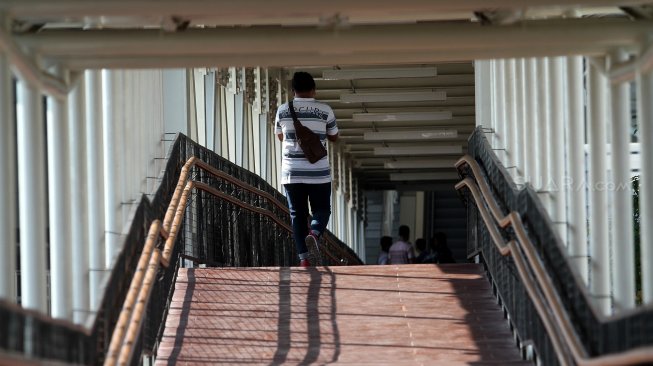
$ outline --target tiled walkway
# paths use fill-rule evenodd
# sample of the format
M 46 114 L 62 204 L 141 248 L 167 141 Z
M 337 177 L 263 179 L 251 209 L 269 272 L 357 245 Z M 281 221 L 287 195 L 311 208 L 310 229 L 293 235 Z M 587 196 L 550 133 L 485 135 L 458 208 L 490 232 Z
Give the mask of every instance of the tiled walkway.
M 488 282 L 477 265 L 455 264 L 451 265 L 354 266 L 348 267 L 280 268 L 181 269 L 179 274 L 156 365 L 189 364 L 257 364 L 264 365 L 291 364 L 448 365 L 480 365 L 529 364 L 521 360 L 506 321 L 492 296 Z

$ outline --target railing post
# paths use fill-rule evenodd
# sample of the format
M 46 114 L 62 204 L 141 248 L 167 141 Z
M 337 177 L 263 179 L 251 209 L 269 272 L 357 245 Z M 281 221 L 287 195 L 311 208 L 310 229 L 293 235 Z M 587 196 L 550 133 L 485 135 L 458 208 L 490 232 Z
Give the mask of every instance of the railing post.
M 16 105 L 13 95 L 13 82 L 9 62 L 6 56 L 0 52 L 0 232 L 3 233 L 3 238 L 0 242 L 0 249 L 3 253 L 0 260 L 0 297 L 15 303 L 17 294 L 16 277 L 16 247 L 17 243 L 16 232 L 16 214 L 17 210 L 15 197 L 16 191 L 16 150 L 14 110 Z
M 51 295 L 51 315 L 56 318 L 72 320 L 72 288 L 71 281 L 72 249 L 70 244 L 71 236 L 71 197 L 68 152 L 68 125 L 67 100 L 62 101 L 50 96 L 47 99 L 47 115 L 48 179 L 49 193 L 50 265 Z M 64 76 L 64 72 L 58 66 L 56 72 L 60 76 Z
M 567 79 L 568 97 L 567 116 L 568 126 L 567 153 L 567 164 L 570 176 L 565 183 L 567 194 L 570 199 L 568 217 L 570 230 L 569 235 L 569 254 L 585 284 L 589 284 L 587 232 L 586 209 L 587 201 L 585 172 L 586 168 L 585 155 L 585 125 L 583 79 L 583 57 L 574 56 L 567 59 Z
M 19 206 L 20 247 L 21 255 L 21 303 L 24 308 L 37 310 L 47 314 L 46 239 L 46 211 L 42 208 L 46 198 L 45 151 L 45 129 L 44 122 L 42 96 L 35 86 L 29 84 L 22 79 L 18 83 L 17 97 L 18 101 L 17 110 L 17 134 Z
M 606 187 L 607 179 L 607 168 L 606 163 L 607 157 L 606 148 L 607 144 L 606 135 L 607 123 L 606 119 L 607 89 L 607 79 L 596 66 L 590 62 L 588 91 L 589 97 L 588 119 L 589 153 L 590 168 L 589 172 L 590 212 L 590 250 L 592 267 L 591 292 L 600 308 L 604 314 L 610 314 L 612 306 L 611 297 L 609 243 L 608 220 L 608 207 Z M 595 62 L 604 62 L 604 58 L 597 58 Z
M 617 284 L 614 288 L 614 303 L 615 311 L 630 309 L 635 307 L 635 272 L 633 230 L 633 208 L 631 182 L 630 153 L 630 127 L 631 123 L 630 91 L 628 83 L 611 84 L 612 128 L 611 160 L 612 180 L 614 188 L 610 187 L 608 192 L 612 192 L 612 242 L 615 247 L 612 274 L 612 283 Z M 623 50 L 612 55 L 612 65 L 628 60 L 628 56 Z
M 640 228 L 641 232 L 640 241 L 641 250 L 642 280 L 643 303 L 648 304 L 653 303 L 653 261 L 650 260 L 653 256 L 653 159 L 650 158 L 653 156 L 653 73 L 650 72 L 643 74 L 638 70 L 638 108 L 640 139 L 641 172 L 639 189 L 640 217 Z
M 89 250 L 89 269 L 90 305 L 93 310 L 97 309 L 102 296 L 101 282 L 106 268 L 105 257 L 104 212 L 103 150 L 102 121 L 102 78 L 101 71 L 93 70 L 87 70 L 85 74 L 86 108 L 86 143 L 88 198 L 88 228 Z

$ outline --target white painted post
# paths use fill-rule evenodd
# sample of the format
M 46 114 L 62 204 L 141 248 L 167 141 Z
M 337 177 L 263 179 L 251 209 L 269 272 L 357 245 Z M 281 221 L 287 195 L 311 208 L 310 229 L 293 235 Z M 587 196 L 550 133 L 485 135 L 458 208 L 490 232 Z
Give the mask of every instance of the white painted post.
M 0 298 L 15 303 L 17 294 L 16 281 L 16 247 L 17 243 L 16 230 L 17 225 L 16 218 L 16 150 L 14 110 L 16 105 L 13 96 L 13 81 L 9 63 L 4 54 L 0 52 L 0 231 L 3 235 L 3 239 L 0 243 L 0 249 L 3 254 L 0 258 Z
M 567 117 L 568 125 L 567 154 L 567 165 L 569 169 L 569 178 L 565 183 L 567 194 L 570 199 L 568 213 L 569 231 L 569 254 L 585 284 L 589 284 L 589 265 L 587 235 L 587 214 L 586 209 L 587 201 L 585 172 L 587 165 L 585 159 L 585 124 L 583 78 L 583 57 L 574 56 L 567 58 L 567 80 L 568 96 Z
M 86 142 L 88 198 L 88 227 L 90 272 L 89 276 L 90 298 L 91 309 L 97 310 L 104 290 L 100 288 L 106 264 L 105 259 L 106 252 L 104 226 L 104 185 L 103 152 L 104 148 L 102 132 L 102 76 L 101 71 L 89 70 L 85 72 L 86 92 Z
M 591 274 L 591 291 L 599 307 L 604 314 L 610 314 L 612 306 L 611 298 L 608 217 L 608 207 L 606 187 L 607 179 L 607 168 L 606 135 L 607 123 L 606 119 L 607 89 L 607 80 L 596 67 L 590 63 L 588 92 L 589 96 L 588 121 L 590 146 L 589 152 L 590 162 L 589 176 L 590 192 L 590 248 L 592 269 Z
M 551 97 L 551 121 L 550 125 L 551 129 L 549 152 L 551 189 L 552 206 L 551 217 L 555 224 L 561 239 L 566 243 L 567 228 L 566 205 L 566 192 L 564 187 L 565 171 L 565 163 L 564 150 L 567 145 L 565 137 L 566 116 L 564 106 L 564 82 L 563 78 L 564 74 L 564 60 L 560 57 L 549 58 L 549 65 L 551 85 L 550 95 Z
M 27 309 L 33 309 L 47 314 L 46 239 L 46 211 L 42 208 L 46 198 L 45 147 L 45 132 L 42 97 L 36 87 L 22 80 L 18 82 L 17 102 L 17 139 L 19 202 L 19 214 L 21 267 L 21 305 Z
M 630 90 L 629 83 L 611 84 L 612 119 L 611 123 L 612 131 L 611 158 L 612 168 L 612 181 L 615 187 L 612 191 L 612 236 L 614 263 L 612 272 L 614 287 L 614 307 L 616 312 L 635 307 L 635 274 L 633 230 L 633 212 L 630 170 L 630 123 L 631 119 L 630 100 Z M 629 57 L 625 52 L 619 51 L 613 55 L 612 60 L 614 64 L 626 61 Z
M 550 105 L 549 86 L 550 84 L 548 62 L 547 58 L 537 58 L 537 72 L 538 103 L 538 122 L 536 151 L 537 150 L 538 173 L 535 182 L 540 193 L 539 197 L 550 215 L 552 210 L 550 188 L 550 163 L 549 159 L 550 141 L 551 136 L 550 129 Z
M 515 147 L 514 143 L 515 135 L 515 110 L 514 106 L 516 101 L 515 98 L 515 59 L 508 59 L 504 61 L 503 85 L 504 89 L 504 104 L 505 128 L 504 132 L 505 140 L 505 153 L 503 162 L 505 167 L 508 168 L 509 173 L 514 177 L 517 175 L 514 167 L 514 159 Z
M 88 315 L 89 305 L 89 265 L 87 227 L 87 216 L 86 157 L 85 124 L 85 84 L 82 80 L 72 91 L 68 101 L 69 121 L 70 163 L 71 213 L 70 220 L 72 224 L 72 229 L 71 233 L 72 245 L 71 259 L 73 284 L 73 302 L 74 322 L 82 325 Z
M 639 127 L 640 155 L 647 158 L 641 158 L 641 167 L 639 193 L 640 213 L 640 229 L 641 235 L 640 239 L 641 251 L 642 275 L 642 286 L 643 300 L 644 304 L 653 304 L 653 298 L 653 186 L 653 159 L 650 158 L 653 154 L 653 74 L 649 72 L 645 74 L 638 72 L 638 103 Z
M 118 184 L 118 162 L 116 158 L 117 155 L 115 143 L 116 135 L 116 125 L 118 118 L 116 118 L 116 102 L 115 97 L 117 93 L 115 90 L 116 71 L 102 70 L 102 93 L 103 101 L 102 105 L 103 141 L 104 214 L 105 220 L 105 268 L 111 268 L 114 256 L 118 253 L 120 242 L 122 226 L 121 223 L 120 186 Z
M 537 99 L 537 64 L 535 58 L 526 59 L 525 77 L 526 93 L 525 115 L 526 117 L 524 129 L 524 143 L 530 147 L 524 150 L 525 168 L 525 181 L 529 182 L 535 188 L 537 188 L 538 165 L 537 162 L 538 156 L 535 148 L 537 139 L 537 129 L 539 117 L 537 111 L 538 106 Z
M 48 184 L 50 244 L 50 287 L 51 317 L 72 320 L 72 276 L 71 267 L 72 263 L 71 232 L 71 201 L 68 144 L 68 124 L 67 101 L 58 100 L 52 97 L 47 97 L 47 134 Z M 61 77 L 64 73 L 58 67 L 56 71 Z
M 524 78 L 525 60 L 522 58 L 515 60 L 514 84 L 515 96 L 513 103 L 514 109 L 514 130 L 512 143 L 513 157 L 513 163 L 516 167 L 515 172 L 516 176 L 520 176 L 519 181 L 523 181 L 524 169 L 524 152 L 525 142 L 524 138 L 525 122 L 525 103 L 526 105 Z
M 494 147 L 497 151 L 497 154 L 501 161 L 505 164 L 506 151 L 507 147 L 506 132 L 506 111 L 505 106 L 506 102 L 505 93 L 505 83 L 504 66 L 505 60 L 495 60 L 495 106 L 496 110 L 495 115 L 496 117 L 495 122 L 496 126 L 495 131 L 495 135 L 497 143 Z

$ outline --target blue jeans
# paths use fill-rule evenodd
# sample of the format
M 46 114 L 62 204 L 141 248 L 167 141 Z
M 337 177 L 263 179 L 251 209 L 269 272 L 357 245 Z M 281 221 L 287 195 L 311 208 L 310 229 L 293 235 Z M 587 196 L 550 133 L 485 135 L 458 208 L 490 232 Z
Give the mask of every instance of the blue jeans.
M 289 206 L 293 230 L 293 235 L 296 245 L 297 253 L 301 255 L 308 252 L 305 242 L 305 239 L 308 234 L 309 202 L 311 207 L 312 217 L 310 224 L 311 231 L 319 237 L 325 230 L 329 220 L 331 212 L 331 182 L 322 184 L 311 184 L 297 183 L 284 185 Z

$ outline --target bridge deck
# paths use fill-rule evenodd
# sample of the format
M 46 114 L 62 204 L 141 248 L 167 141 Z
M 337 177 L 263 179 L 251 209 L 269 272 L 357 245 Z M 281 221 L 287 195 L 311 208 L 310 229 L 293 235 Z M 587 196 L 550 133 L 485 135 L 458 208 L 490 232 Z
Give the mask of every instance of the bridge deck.
M 329 363 L 391 365 L 468 364 L 529 364 L 521 360 L 506 321 L 491 294 L 491 290 L 479 266 L 470 264 L 436 265 L 369 266 L 301 268 L 274 268 L 180 269 L 173 300 L 155 365 L 178 364 L 323 364 Z

